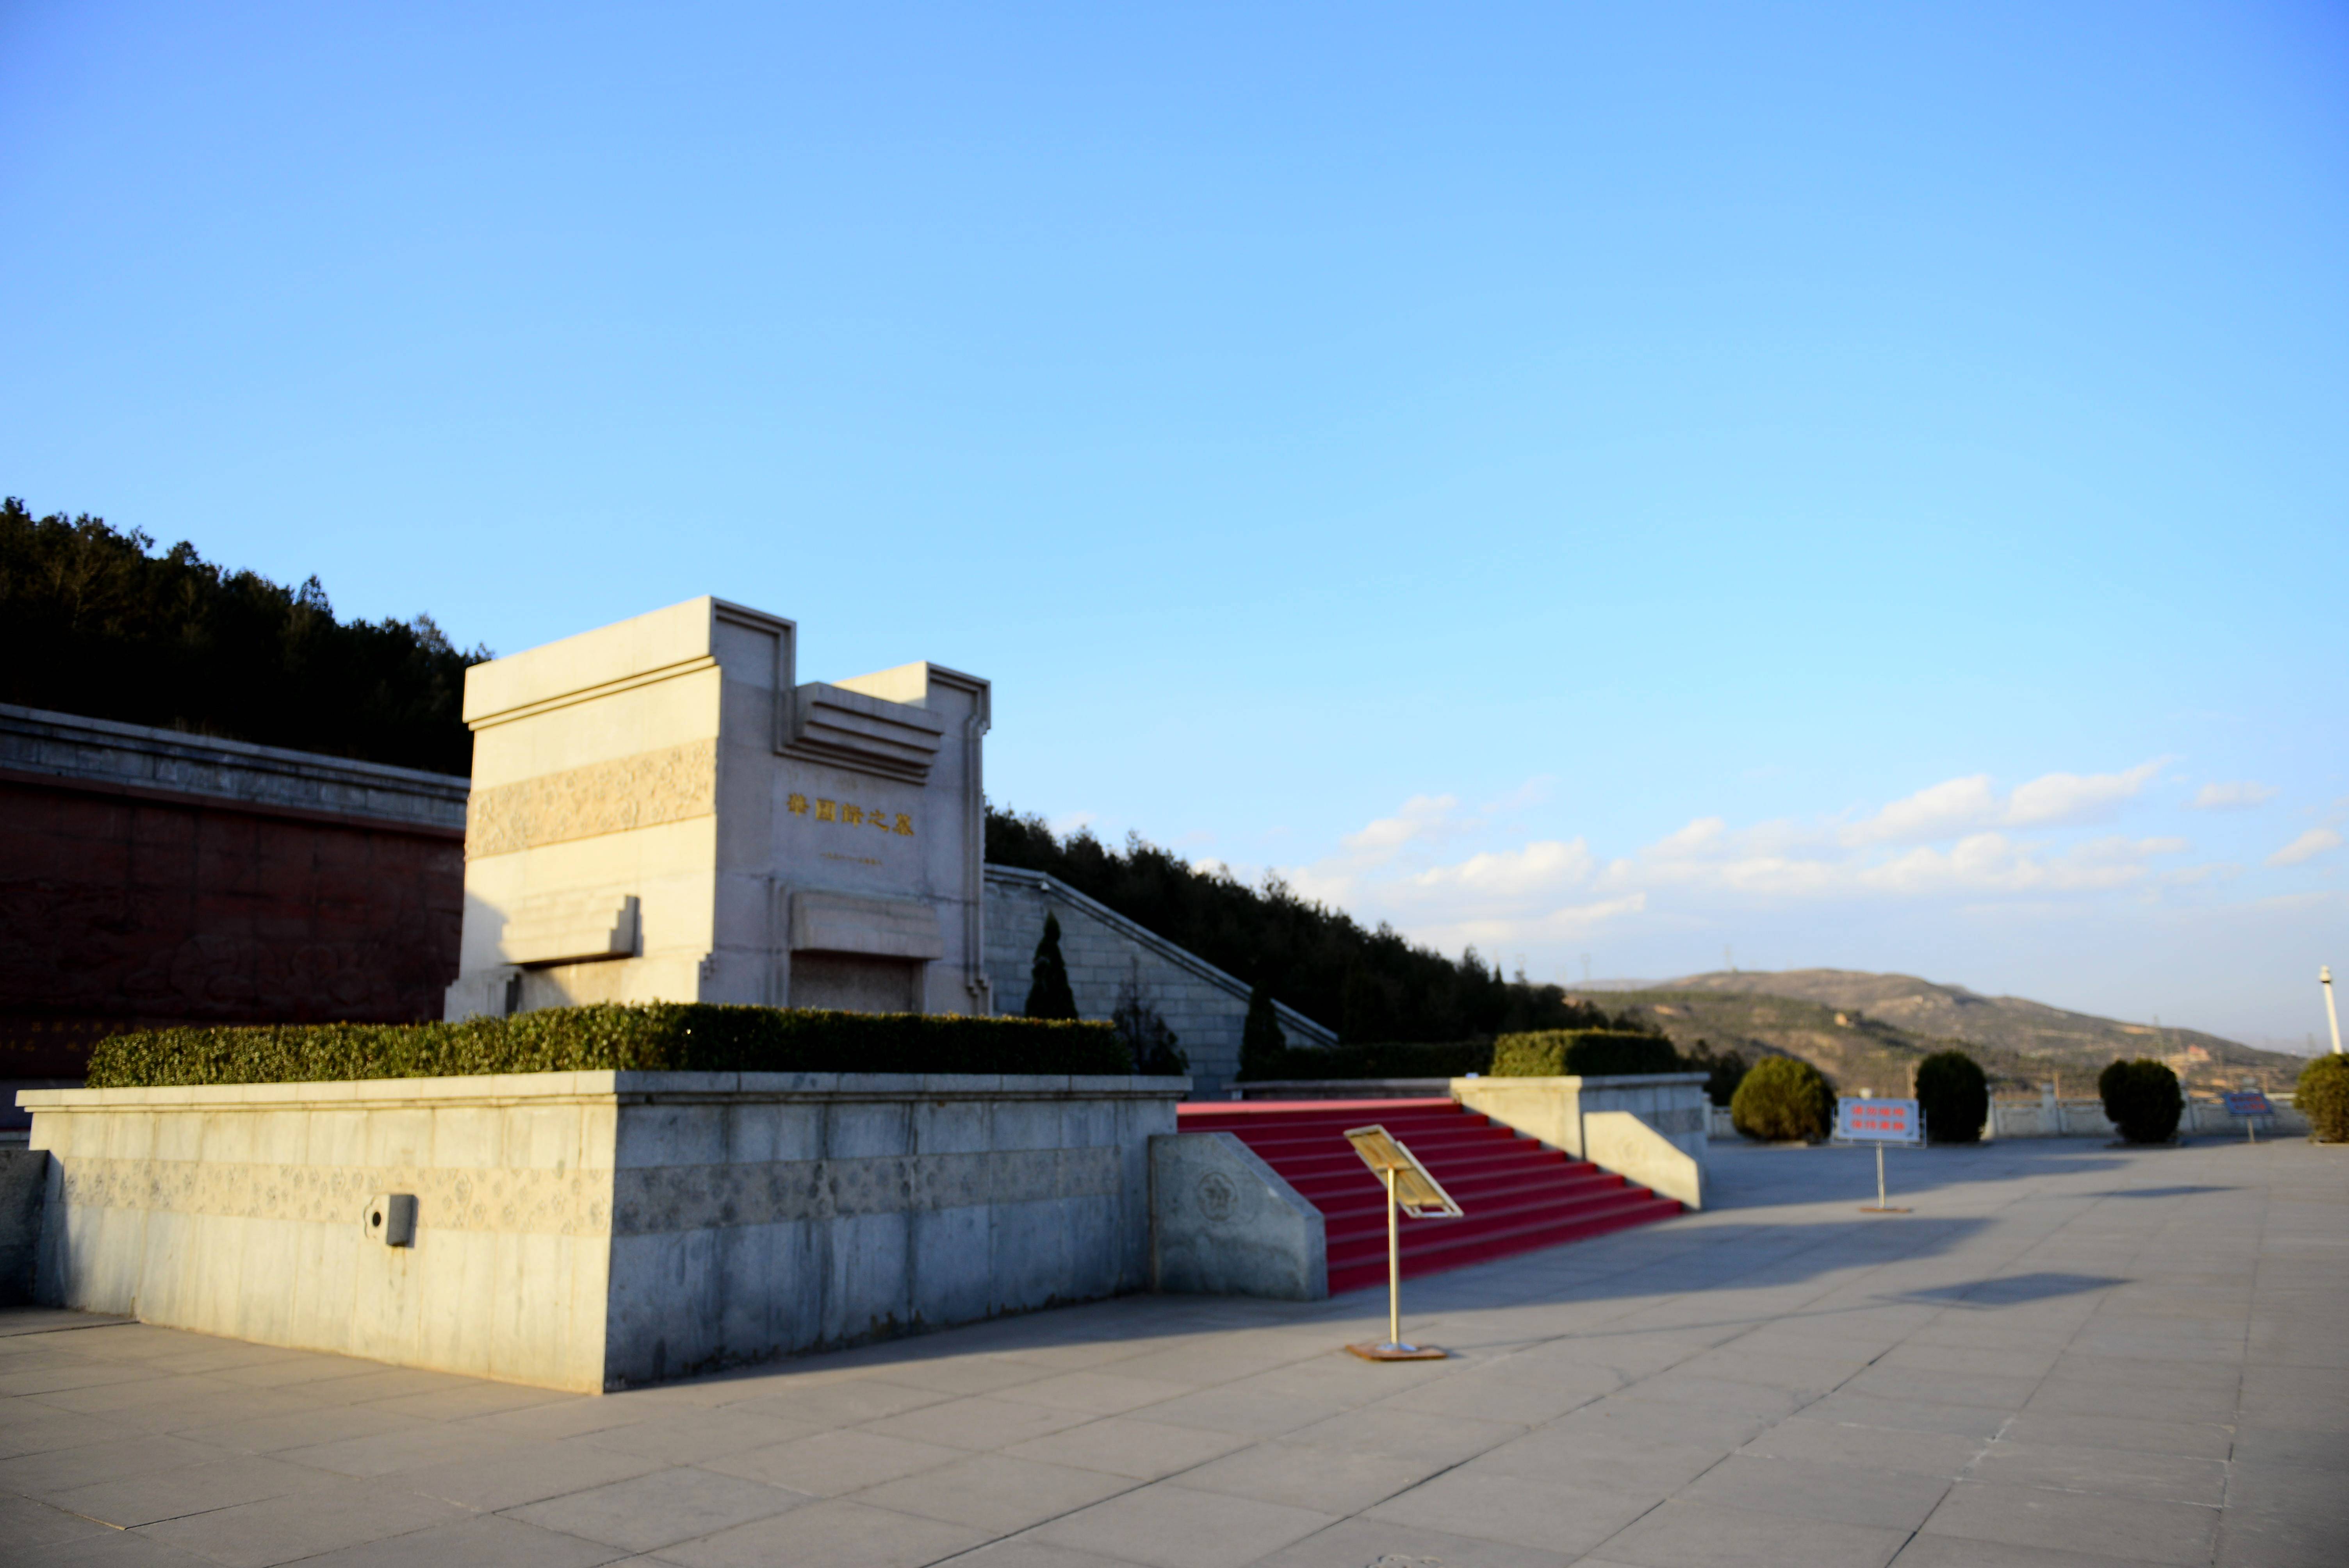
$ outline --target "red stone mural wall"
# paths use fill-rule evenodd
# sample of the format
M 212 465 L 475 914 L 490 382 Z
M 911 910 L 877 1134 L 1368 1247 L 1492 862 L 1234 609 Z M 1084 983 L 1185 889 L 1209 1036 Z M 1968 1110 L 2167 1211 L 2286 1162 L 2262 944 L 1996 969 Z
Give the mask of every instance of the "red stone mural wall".
M 78 1076 L 91 1043 L 104 1034 L 140 1025 L 326 1020 L 407 1021 L 440 1017 L 443 988 L 457 975 L 463 874 L 461 835 L 439 829 L 257 812 L 223 801 L 99 791 L 20 777 L 0 782 L 0 1079 Z

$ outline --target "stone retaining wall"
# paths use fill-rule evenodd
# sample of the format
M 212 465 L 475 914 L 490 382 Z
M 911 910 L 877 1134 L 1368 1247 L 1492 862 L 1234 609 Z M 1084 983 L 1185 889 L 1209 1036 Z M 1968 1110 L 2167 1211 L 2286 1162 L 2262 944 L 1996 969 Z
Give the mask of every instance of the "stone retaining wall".
M 1147 1286 L 1150 1137 L 1174 1131 L 1184 1078 L 605 1073 L 28 1093 L 33 1149 L 48 1154 L 36 1292 L 44 1302 L 235 1337 L 544 1386 L 596 1390 Z M 379 1193 L 414 1197 L 414 1244 L 389 1245 L 368 1232 Z
M 1108 1020 L 1128 979 L 1138 980 L 1143 997 L 1177 1034 L 1198 1099 L 1224 1099 L 1238 1069 L 1239 1047 L 1250 989 L 1248 985 L 1045 873 L 988 864 L 985 869 L 985 964 L 999 1013 L 1018 1014 L 1030 987 L 1032 962 L 1049 912 L 1061 926 L 1061 948 L 1081 1016 Z M 1281 1028 L 1291 1046 L 1335 1046 L 1336 1032 L 1276 1003 Z

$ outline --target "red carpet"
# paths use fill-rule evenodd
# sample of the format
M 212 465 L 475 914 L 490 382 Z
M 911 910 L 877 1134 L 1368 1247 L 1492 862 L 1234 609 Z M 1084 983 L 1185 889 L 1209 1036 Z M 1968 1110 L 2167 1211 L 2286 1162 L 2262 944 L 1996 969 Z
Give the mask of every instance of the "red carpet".
M 1184 1132 L 1228 1131 L 1236 1134 L 1324 1214 L 1331 1294 L 1385 1283 L 1388 1264 L 1384 1188 L 1341 1136 L 1344 1129 L 1381 1123 L 1415 1154 L 1464 1211 L 1464 1219 L 1401 1219 L 1401 1269 L 1405 1277 L 1431 1274 L 1670 1218 L 1682 1206 L 1586 1161 L 1578 1161 L 1444 1099 L 1184 1104 L 1179 1109 L 1179 1129 Z

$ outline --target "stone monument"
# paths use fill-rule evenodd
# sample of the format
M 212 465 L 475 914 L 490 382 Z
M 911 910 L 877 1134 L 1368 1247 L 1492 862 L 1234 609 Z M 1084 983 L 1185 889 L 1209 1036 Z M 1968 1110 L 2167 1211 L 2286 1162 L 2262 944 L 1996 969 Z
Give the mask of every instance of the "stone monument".
M 469 669 L 463 711 L 475 740 L 466 837 L 460 971 L 445 1001 L 449 1019 L 594 1002 L 699 1001 L 882 1012 L 992 1013 L 982 945 L 982 742 L 990 719 L 988 682 L 923 662 L 832 684 L 796 681 L 795 623 L 706 596 Z

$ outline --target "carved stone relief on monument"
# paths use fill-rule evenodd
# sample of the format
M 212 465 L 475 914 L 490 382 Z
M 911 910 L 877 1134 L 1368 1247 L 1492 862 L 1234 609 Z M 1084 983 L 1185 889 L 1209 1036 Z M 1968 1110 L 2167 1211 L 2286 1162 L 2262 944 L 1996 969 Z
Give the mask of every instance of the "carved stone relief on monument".
M 475 791 L 470 802 L 465 851 L 469 860 L 710 815 L 716 810 L 717 740 L 707 738 Z

